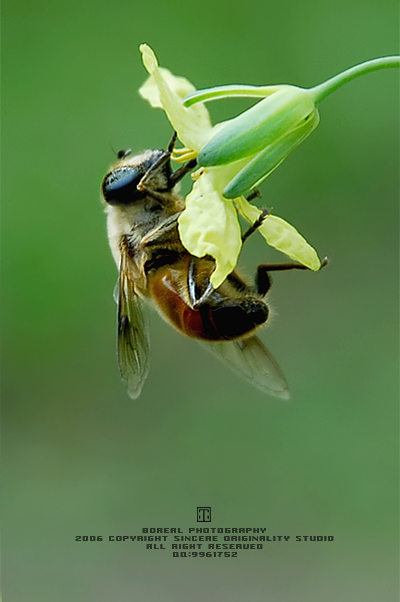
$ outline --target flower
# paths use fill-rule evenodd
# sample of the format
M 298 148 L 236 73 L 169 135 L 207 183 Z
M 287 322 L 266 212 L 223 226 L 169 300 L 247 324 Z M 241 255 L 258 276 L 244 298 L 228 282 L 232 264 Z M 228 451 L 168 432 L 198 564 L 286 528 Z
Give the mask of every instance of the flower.
M 309 89 L 286 85 L 268 86 L 230 85 L 211 88 L 190 93 L 185 99 L 184 104 L 188 107 L 200 102 L 235 96 L 260 97 L 264 99 L 243 113 L 225 124 L 201 150 L 198 157 L 198 164 L 208 167 L 233 163 L 244 158 L 249 159 L 223 190 L 223 195 L 227 198 L 234 198 L 246 194 L 263 182 L 302 141 L 317 127 L 319 120 L 318 104 L 333 92 L 357 77 L 376 70 L 396 67 L 400 67 L 400 56 L 389 56 L 367 61 L 350 68 L 329 79 L 321 84 Z
M 233 162 L 205 165 L 208 150 L 215 149 L 215 142 L 235 125 L 235 119 L 212 126 L 208 112 L 202 101 L 190 106 L 185 106 L 183 99 L 189 95 L 194 98 L 196 94 L 195 88 L 187 79 L 174 76 L 169 70 L 159 67 L 155 54 L 148 45 L 142 44 L 140 48 L 144 65 L 150 76 L 138 92 L 154 107 L 164 109 L 184 148 L 174 150 L 173 159 L 183 161 L 199 156 L 205 164 L 193 176 L 194 181 L 193 188 L 186 198 L 186 207 L 178 221 L 179 232 L 183 245 L 193 255 L 199 257 L 210 254 L 215 260 L 216 264 L 210 280 L 215 289 L 220 286 L 227 276 L 236 266 L 242 244 L 238 212 L 252 224 L 262 212 L 245 199 L 242 192 L 235 194 L 235 180 L 257 157 L 257 150 L 240 140 L 228 145 L 228 156 L 238 147 L 239 151 Z M 321 264 L 316 252 L 292 226 L 279 217 L 269 214 L 259 230 L 270 245 L 313 270 L 318 270 Z M 284 135 L 279 138 L 277 144 L 281 150 L 286 148 L 287 139 Z M 297 120 L 306 119 L 301 111 L 297 114 Z M 234 192 L 227 198 L 226 190 Z M 293 131 L 297 132 L 296 125 Z

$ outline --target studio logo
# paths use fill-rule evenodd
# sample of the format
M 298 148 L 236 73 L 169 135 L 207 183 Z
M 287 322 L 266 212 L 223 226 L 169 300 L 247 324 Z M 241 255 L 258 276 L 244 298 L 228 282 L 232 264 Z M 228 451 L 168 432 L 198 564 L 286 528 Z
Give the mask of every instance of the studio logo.
M 197 507 L 197 522 L 211 522 L 211 507 Z

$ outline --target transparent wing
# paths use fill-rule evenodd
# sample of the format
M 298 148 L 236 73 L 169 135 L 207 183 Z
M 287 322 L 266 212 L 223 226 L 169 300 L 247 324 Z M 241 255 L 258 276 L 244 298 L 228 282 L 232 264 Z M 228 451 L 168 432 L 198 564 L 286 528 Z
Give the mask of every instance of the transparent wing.
M 139 396 L 149 371 L 149 355 L 150 347 L 148 323 L 142 308 L 142 302 L 135 292 L 129 266 L 129 256 L 124 249 L 121 254 L 121 260 L 119 280 L 117 284 L 118 304 L 118 320 L 117 343 L 118 363 L 121 376 L 126 385 L 129 396 L 134 399 Z
M 272 395 L 285 399 L 289 399 L 289 391 L 283 374 L 277 363 L 258 337 L 254 336 L 249 338 L 234 341 L 212 342 L 201 342 L 202 346 L 216 356 L 236 373 L 254 386 L 263 391 Z

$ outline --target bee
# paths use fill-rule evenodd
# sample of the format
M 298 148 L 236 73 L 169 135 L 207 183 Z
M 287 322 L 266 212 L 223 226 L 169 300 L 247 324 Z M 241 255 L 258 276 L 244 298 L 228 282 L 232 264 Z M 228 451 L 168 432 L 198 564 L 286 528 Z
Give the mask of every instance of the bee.
M 106 208 L 108 236 L 112 254 L 119 268 L 119 277 L 115 293 L 118 309 L 118 324 L 117 343 L 119 370 L 131 398 L 138 398 L 149 371 L 149 338 L 147 320 L 142 307 L 142 301 L 150 302 L 162 317 L 180 332 L 199 341 L 238 374 L 262 391 L 283 398 L 288 398 L 288 388 L 282 372 L 274 359 L 255 333 L 267 321 L 269 309 L 265 299 L 271 284 L 269 271 L 289 269 L 308 269 L 300 264 L 280 264 L 260 265 L 257 270 L 256 284 L 252 287 L 235 269 L 217 289 L 212 288 L 210 278 L 216 264 L 210 256 L 199 258 L 192 255 L 183 247 L 178 230 L 178 219 L 185 207 L 184 200 L 178 193 L 179 181 L 196 166 L 196 160 L 190 161 L 174 172 L 171 166 L 171 155 L 176 139 L 175 134 L 167 150 L 146 150 L 135 155 L 128 151 L 118 151 L 117 162 L 105 176 L 102 183 L 102 194 Z M 266 215 L 265 210 L 262 215 L 242 236 L 243 242 L 260 226 Z

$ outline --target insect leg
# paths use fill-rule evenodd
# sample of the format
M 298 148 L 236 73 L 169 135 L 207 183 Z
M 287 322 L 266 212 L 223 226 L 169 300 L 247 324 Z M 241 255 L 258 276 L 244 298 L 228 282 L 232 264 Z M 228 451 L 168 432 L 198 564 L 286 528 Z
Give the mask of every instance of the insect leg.
M 179 169 L 171 174 L 170 179 L 170 184 L 171 184 L 170 188 L 172 188 L 190 171 L 195 167 L 197 163 L 196 159 L 192 159 L 187 163 Z M 168 146 L 168 152 L 170 156 L 173 153 L 175 146 L 177 138 L 177 132 L 175 131 L 170 142 Z
M 175 130 L 174 132 L 171 139 L 171 140 L 168 145 L 167 149 L 169 154 L 172 154 L 173 150 L 174 150 L 177 138 L 177 133 Z
M 154 174 L 158 171 L 165 165 L 170 162 L 170 152 L 164 152 L 159 158 L 158 160 L 154 162 L 141 179 L 137 187 L 141 191 L 147 190 L 153 194 L 154 191 L 152 186 L 149 186 L 149 182 Z
M 168 189 L 172 189 L 181 179 L 195 167 L 197 163 L 196 158 L 189 161 L 179 169 L 174 172 L 172 172 L 169 178 L 169 185 Z M 177 133 L 175 130 L 167 149 L 168 154 L 170 159 L 170 157 L 175 147 L 176 142 L 177 138 Z
M 199 297 L 198 295 L 197 286 L 195 278 L 195 260 L 193 257 L 190 261 L 188 272 L 188 280 L 187 278 L 189 296 L 190 302 L 193 309 L 198 309 L 201 305 L 205 303 L 210 295 L 214 289 L 210 281 L 204 291 Z
M 192 159 L 176 171 L 172 173 L 169 179 L 171 189 L 188 173 L 195 167 L 197 163 L 196 159 Z
M 157 190 L 155 190 L 149 184 L 153 175 L 163 168 L 164 165 L 169 164 L 167 171 L 168 182 L 167 186 L 164 190 L 170 190 L 188 173 L 196 166 L 197 161 L 194 159 L 189 161 L 175 172 L 172 172 L 170 165 L 171 154 L 176 140 L 176 131 L 168 147 L 168 151 L 163 153 L 155 163 L 149 168 L 140 181 L 137 188 L 142 191 L 146 190 L 156 198 L 158 198 Z
M 272 283 L 272 282 L 269 276 L 269 272 L 276 271 L 281 271 L 295 269 L 304 270 L 308 270 L 309 268 L 303 264 L 297 263 L 283 263 L 281 264 L 265 264 L 259 265 L 257 269 L 256 282 L 257 289 L 259 294 L 264 295 L 267 293 Z M 320 269 L 327 265 L 329 259 L 325 258 L 321 263 Z
M 256 198 L 261 197 L 261 193 L 259 189 L 258 188 L 254 188 L 246 197 L 246 200 L 250 202 Z
M 154 244 L 159 244 L 160 240 L 164 235 L 169 232 L 176 227 L 177 221 L 182 212 L 177 212 L 177 213 L 169 217 L 158 226 L 141 239 L 140 244 L 141 247 L 145 247 L 150 246 Z
M 242 244 L 262 225 L 269 213 L 270 213 L 268 209 L 264 208 L 262 212 L 258 218 L 243 234 L 241 238 L 242 238 Z

